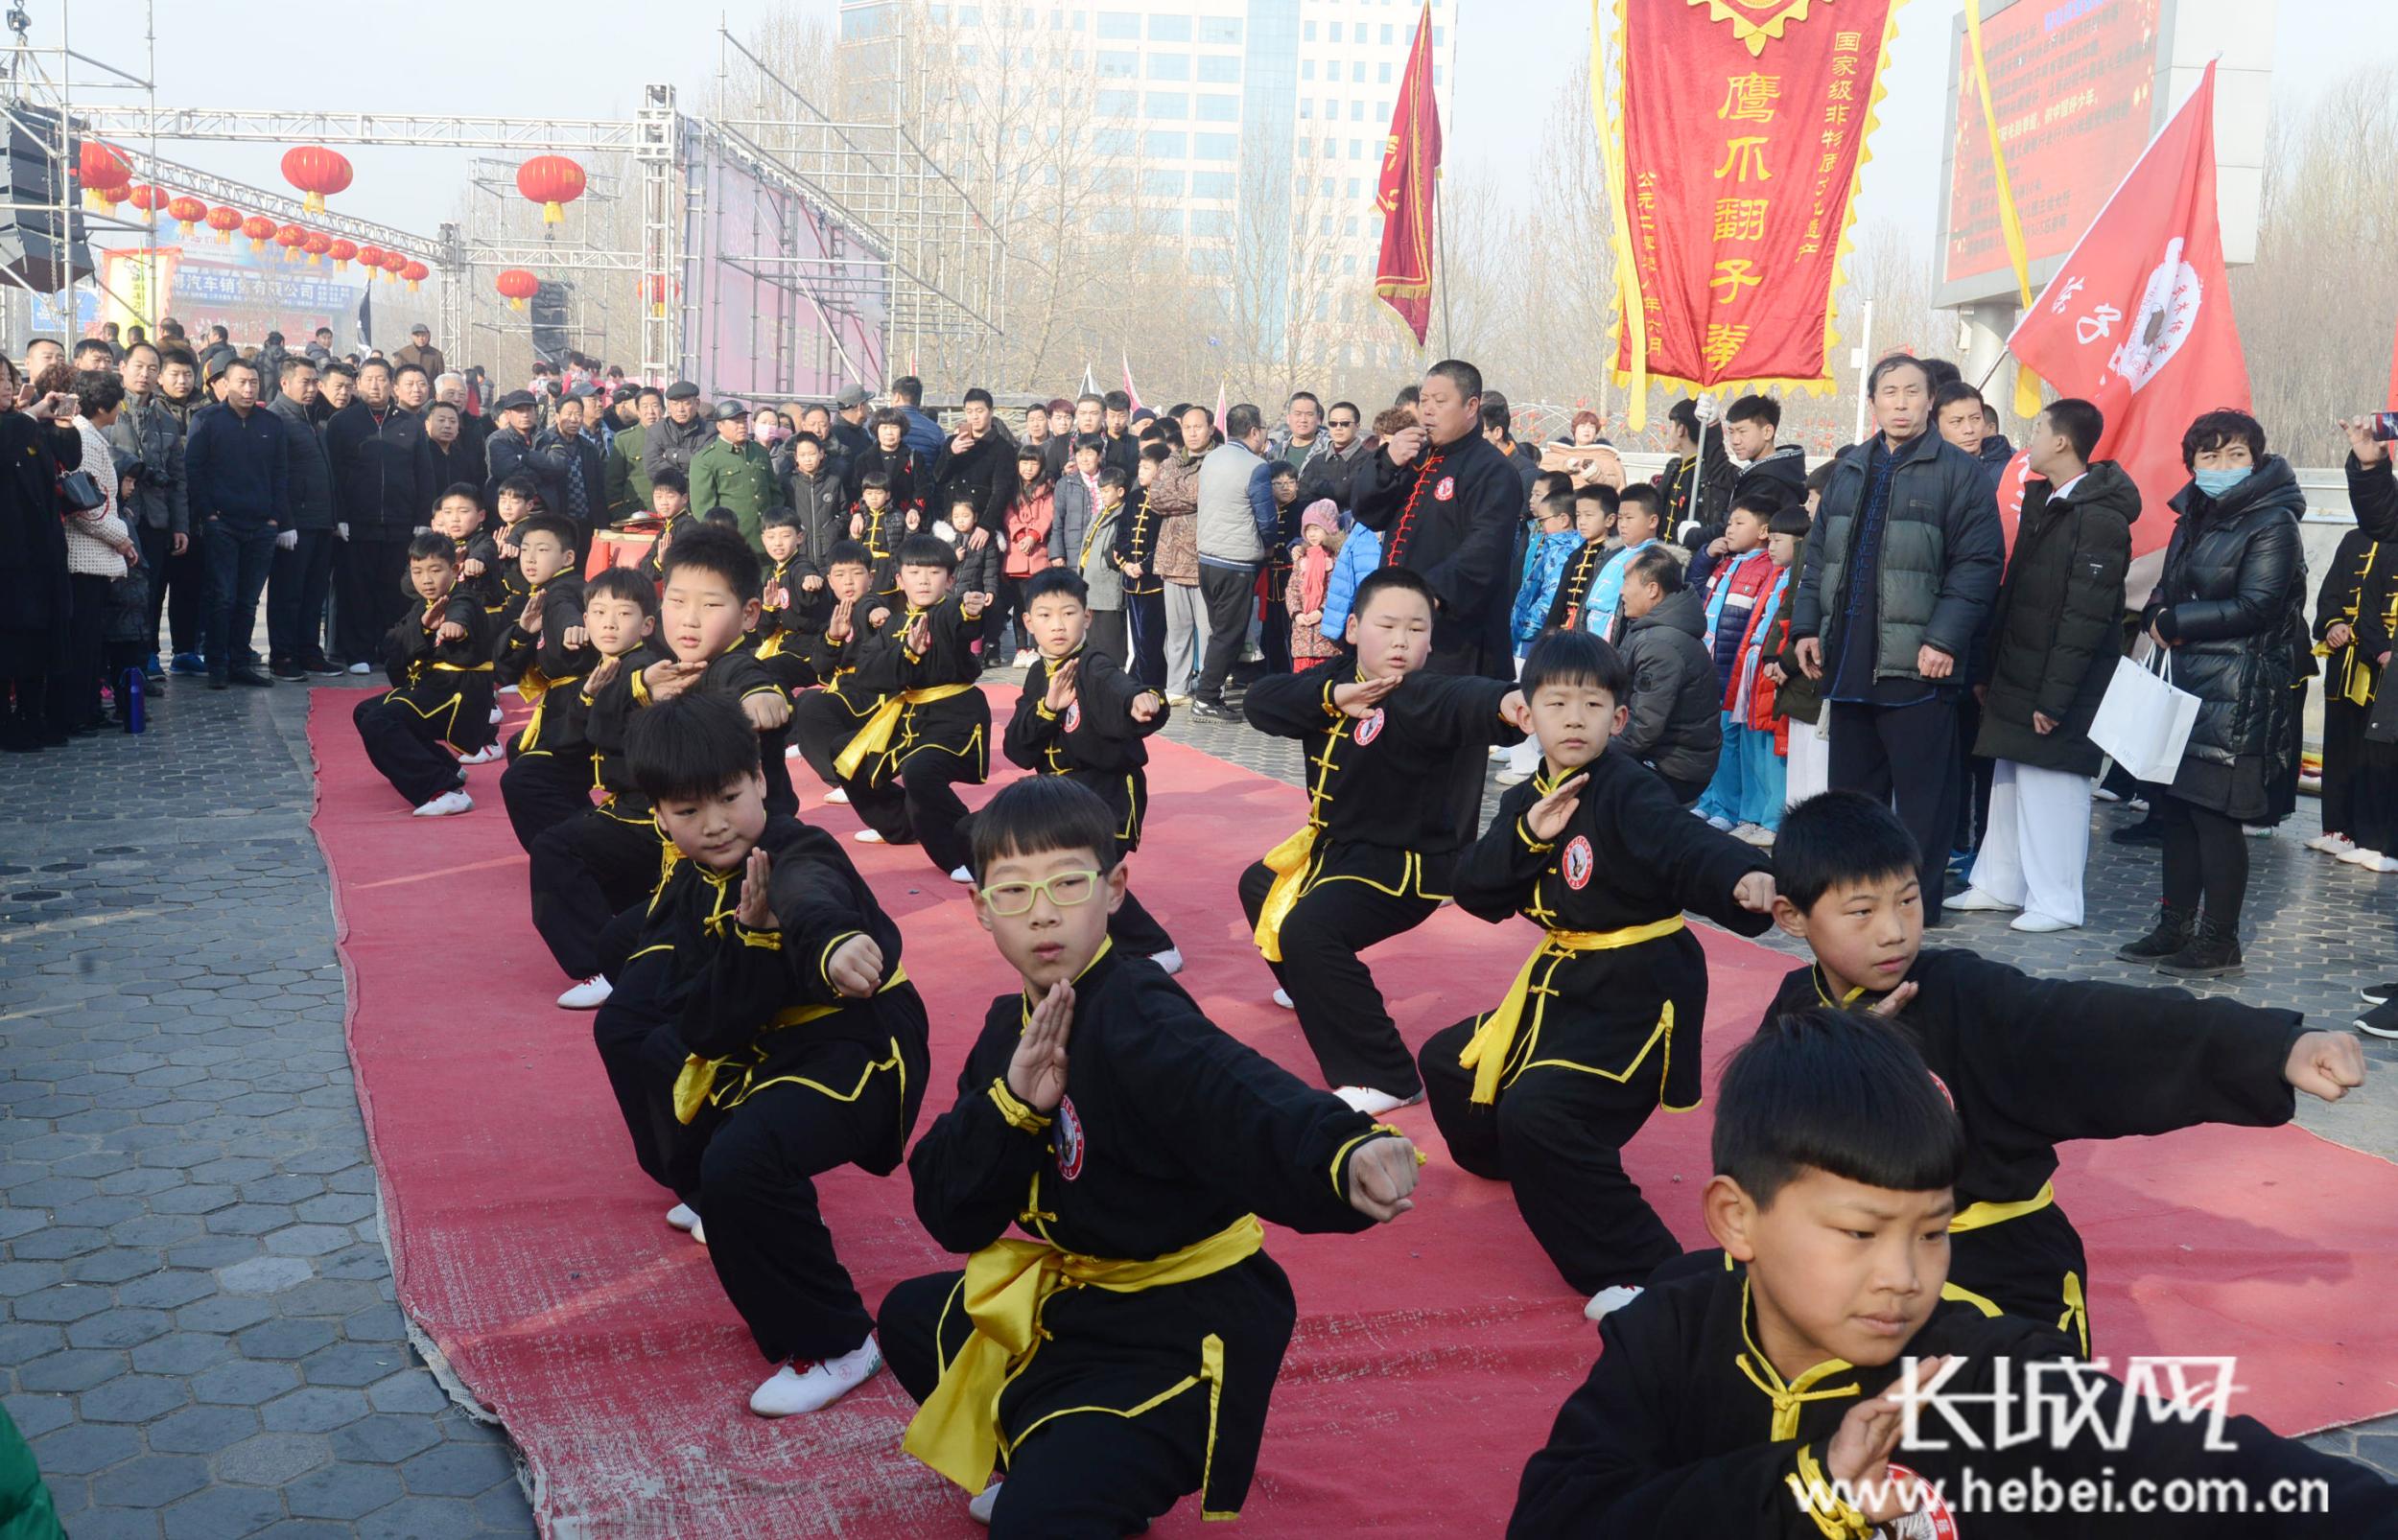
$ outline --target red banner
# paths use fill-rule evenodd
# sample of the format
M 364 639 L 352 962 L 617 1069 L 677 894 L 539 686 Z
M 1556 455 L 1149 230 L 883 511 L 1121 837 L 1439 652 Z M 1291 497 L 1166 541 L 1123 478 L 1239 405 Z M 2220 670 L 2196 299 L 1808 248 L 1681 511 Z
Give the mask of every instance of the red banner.
M 1434 259 L 1436 188 L 1442 143 L 1433 78 L 1431 6 L 1426 0 L 1420 15 L 1391 125 L 1375 198 L 1386 219 L 1373 292 L 1398 313 L 1422 346 L 1428 327 Z
M 1648 378 L 1685 387 L 1736 389 L 1771 386 L 1830 388 L 1831 306 L 1867 139 L 1873 128 L 1895 0 L 1618 0 L 1617 57 L 1612 66 L 1611 121 L 1604 138 L 1617 204 L 1618 379 L 1639 391 Z

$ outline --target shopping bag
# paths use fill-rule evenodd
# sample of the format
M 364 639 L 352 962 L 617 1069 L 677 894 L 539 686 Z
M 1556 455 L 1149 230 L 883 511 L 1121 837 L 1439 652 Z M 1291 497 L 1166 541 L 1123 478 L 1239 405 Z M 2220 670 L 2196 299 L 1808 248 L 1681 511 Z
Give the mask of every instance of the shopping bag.
M 2198 697 L 2171 684 L 2171 649 L 2157 648 L 2147 664 L 2122 657 L 2088 734 L 2091 740 L 2139 782 L 2169 785 L 2175 778 L 2199 705 Z

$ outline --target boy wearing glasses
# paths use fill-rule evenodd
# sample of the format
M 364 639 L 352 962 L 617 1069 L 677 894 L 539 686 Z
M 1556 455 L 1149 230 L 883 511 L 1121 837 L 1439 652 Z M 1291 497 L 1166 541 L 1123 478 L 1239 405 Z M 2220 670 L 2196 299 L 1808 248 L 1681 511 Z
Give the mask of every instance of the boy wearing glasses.
M 922 1404 L 903 1447 L 977 1496 L 971 1510 L 1001 1537 L 1137 1534 L 1192 1491 L 1209 1518 L 1233 1517 L 1252 1478 L 1270 1393 L 1297 1317 L 1288 1278 L 1262 1251 L 1261 1217 L 1302 1231 L 1353 1233 L 1408 1210 L 1419 1160 L 1408 1140 L 1300 1081 L 1215 1027 L 1161 969 L 1110 945 L 1107 922 L 1126 892 L 1111 811 L 1093 792 L 1059 776 L 1013 782 L 972 821 L 976 915 L 1023 985 L 994 1002 L 960 1077 L 956 1105 L 933 1125 L 909 1157 L 918 1216 L 944 1248 L 971 1254 L 965 1268 L 899 1284 L 880 1310 L 881 1336 L 902 1388 Z
M 1002 739 L 1008 760 L 1038 775 L 1060 776 L 1088 787 L 1105 803 L 1116 821 L 1114 837 L 1118 860 L 1138 849 L 1147 805 L 1144 738 L 1164 726 L 1169 712 L 1162 693 L 1128 677 L 1117 656 L 1086 642 L 1091 618 L 1085 582 L 1069 567 L 1045 570 L 1025 582 L 1022 596 L 1022 622 L 1035 642 L 1039 656 L 1026 674 L 1023 696 Z M 1107 926 L 1112 940 L 1130 954 L 1148 957 L 1169 974 L 1180 971 L 1184 960 L 1166 932 L 1128 890 Z
M 678 1198 L 667 1220 L 706 1242 L 719 1281 L 774 1370 L 748 1400 L 756 1415 L 775 1417 L 821 1410 L 871 1376 L 882 1364 L 868 1312 L 834 1249 L 811 1178 L 847 1164 L 882 1176 L 896 1169 L 918 1112 L 929 1066 L 926 1011 L 901 965 L 901 935 L 832 835 L 767 809 L 758 732 L 729 693 L 704 688 L 686 690 L 638 712 L 626 730 L 626 758 L 663 833 L 680 855 L 649 902 L 632 956 L 600 1012 L 596 1036 L 642 1169 Z

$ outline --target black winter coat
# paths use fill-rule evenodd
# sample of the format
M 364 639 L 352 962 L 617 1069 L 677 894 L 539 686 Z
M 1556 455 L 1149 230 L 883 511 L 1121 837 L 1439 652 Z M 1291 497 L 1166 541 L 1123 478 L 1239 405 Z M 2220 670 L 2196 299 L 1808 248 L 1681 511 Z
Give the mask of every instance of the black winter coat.
M 2114 461 L 2093 463 L 2066 500 L 2055 499 L 2052 482 L 2029 480 L 2018 532 L 1994 610 L 1987 657 L 1982 726 L 1972 752 L 2036 767 L 2096 776 L 2102 756 L 2086 735 L 2118 665 L 2125 576 L 2130 554 L 2130 526 L 2142 511 L 2138 487 Z M 2032 724 L 2035 711 L 2058 722 L 2057 730 L 2041 735 Z
M 2228 765 L 2241 758 L 2275 759 L 2288 740 L 2289 713 L 2298 708 L 2292 687 L 2305 641 L 2306 576 L 2297 521 L 2306 504 L 2294 473 L 2282 457 L 2269 455 L 2249 478 L 2218 502 L 2190 484 L 2171 501 L 2179 518 L 2144 620 L 2173 646 L 2173 683 L 2201 701 L 2184 757 L 2185 776 L 2190 760 Z
M 430 487 L 432 469 L 422 419 L 393 404 L 379 414 L 361 398 L 338 411 L 323 429 L 326 455 L 331 467 L 337 520 L 349 524 L 353 539 L 361 540 L 406 540 L 428 519 L 438 489 Z
M 946 521 L 954 501 L 963 497 L 974 501 L 982 528 L 1004 529 L 1006 512 L 1018 482 L 1015 447 L 995 427 L 959 455 L 946 444 L 934 463 L 930 500 L 925 505 L 930 520 Z
M 1359 470 L 1375 454 L 1377 446 L 1362 432 L 1352 439 L 1348 452 L 1334 452 L 1328 443 L 1302 469 L 1296 506 L 1302 510 L 1318 499 L 1329 499 L 1345 515 L 1354 508 Z
M 788 486 L 799 523 L 802 540 L 793 564 L 794 576 L 823 575 L 833 545 L 847 537 L 846 491 L 836 471 L 826 461 L 812 478 L 793 472 Z
M 1803 504 L 1806 495 L 1807 465 L 1803 449 L 1796 445 L 1782 445 L 1764 455 L 1739 474 L 1733 485 L 1733 499 L 1753 493 L 1776 496 L 1787 505 Z
M 1629 722 L 1613 741 L 1672 781 L 1704 783 L 1713 777 L 1721 748 L 1722 685 L 1704 637 L 1704 609 L 1697 591 L 1686 587 L 1665 596 L 1650 614 L 1627 621 L 1620 651 L 1632 679 Z
M 1384 561 L 1421 572 L 1438 597 L 1430 667 L 1436 673 L 1512 677 L 1511 614 L 1519 569 L 1515 544 L 1524 508 L 1522 484 L 1512 460 L 1474 431 L 1451 444 L 1429 446 L 1405 467 L 1394 466 L 1383 450 L 1365 456 L 1357 473 L 1354 513 L 1357 522 L 1383 534 Z

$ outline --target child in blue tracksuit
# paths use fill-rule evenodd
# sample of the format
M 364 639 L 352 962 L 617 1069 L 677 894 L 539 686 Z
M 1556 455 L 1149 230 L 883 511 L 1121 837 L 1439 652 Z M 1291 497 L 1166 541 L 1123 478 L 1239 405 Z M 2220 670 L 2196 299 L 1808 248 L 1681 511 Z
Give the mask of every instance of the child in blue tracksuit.
M 1539 526 L 1527 544 L 1522 571 L 1511 617 L 1511 636 L 1518 673 L 1527 651 L 1545 628 L 1563 573 L 1585 542 L 1577 527 L 1575 496 L 1569 491 L 1535 504 Z M 1502 783 L 1513 784 L 1529 778 L 1540 763 L 1540 749 L 1537 737 L 1530 736 L 1508 751 Z
M 1343 637 L 1357 585 L 1381 566 L 1382 538 L 1378 532 L 1353 523 L 1346 533 L 1329 578 L 1319 630 L 1328 640 Z
M 1735 696 L 1745 701 L 1748 692 L 1741 688 L 1744 645 L 1749 642 L 1759 609 L 1781 576 L 1767 549 L 1769 523 L 1781 504 L 1778 496 L 1754 491 L 1737 496 L 1728 513 L 1720 556 L 1712 545 L 1692 557 L 1688 582 L 1706 594 L 1706 630 L 1724 691 L 1723 746 L 1713 777 L 1695 809 L 1716 827 L 1753 843 L 1771 827 L 1744 814 L 1756 801 L 1748 791 L 1751 758 L 1741 752 L 1739 735 L 1747 732 L 1745 711 L 1734 711 Z
M 1617 534 L 1624 547 L 1607 559 L 1591 585 L 1584 618 L 1584 628 L 1613 643 L 1616 640 L 1622 587 L 1633 555 L 1657 542 L 1663 522 L 1662 496 L 1656 487 L 1637 483 L 1621 491 L 1617 514 Z

